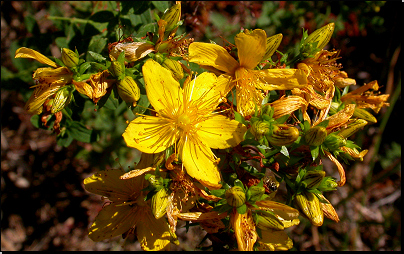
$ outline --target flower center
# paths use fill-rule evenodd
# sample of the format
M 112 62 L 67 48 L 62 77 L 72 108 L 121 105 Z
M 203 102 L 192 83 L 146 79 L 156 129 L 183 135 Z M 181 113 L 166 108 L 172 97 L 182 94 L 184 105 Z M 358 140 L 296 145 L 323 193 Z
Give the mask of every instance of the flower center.
M 189 131 L 192 127 L 191 122 L 192 122 L 189 116 L 185 113 L 181 115 L 180 115 L 177 120 L 177 126 L 183 130 L 184 131 Z

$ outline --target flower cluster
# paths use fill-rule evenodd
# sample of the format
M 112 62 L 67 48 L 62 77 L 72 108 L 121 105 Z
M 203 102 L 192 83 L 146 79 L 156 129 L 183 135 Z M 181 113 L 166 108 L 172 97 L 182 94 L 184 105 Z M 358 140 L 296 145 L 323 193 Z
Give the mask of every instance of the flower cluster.
M 338 222 L 338 214 L 323 194 L 345 184 L 345 171 L 340 161 L 361 160 L 368 153 L 348 138 L 364 126 L 378 121 L 367 109 L 377 112 L 387 104 L 388 95 L 377 94 L 379 84 L 375 81 L 348 92 L 355 83 L 336 61 L 340 58 L 338 50 L 324 50 L 334 32 L 334 24 L 330 23 L 308 35 L 305 30 L 297 51 L 283 54 L 277 50 L 282 41 L 282 34 L 268 36 L 263 29 L 244 30 L 234 37 L 235 45 L 221 46 L 214 43 L 195 42 L 184 35 L 176 36 L 177 27 L 181 25 L 181 6 L 178 2 L 157 19 L 158 29 L 156 35 L 150 32 L 135 43 L 132 38 L 116 43 L 111 43 L 108 48 L 109 59 L 91 52 L 94 58 L 101 59 L 101 63 L 87 62 L 80 58 L 78 52 L 62 48 L 62 59 L 55 62 L 34 50 L 22 47 L 16 51 L 15 58 L 32 58 L 51 67 L 37 69 L 33 75 L 35 90 L 24 108 L 31 114 L 41 114 L 44 124 L 54 114 L 57 120 L 53 128 L 60 135 L 62 114 L 69 115 L 69 104 L 74 101 L 75 90 L 102 106 L 109 98 L 117 95 L 131 108 L 139 107 L 138 102 L 144 90 L 150 105 L 148 110 L 137 113 L 122 135 L 126 145 L 142 152 L 140 161 L 129 173 L 120 168 L 103 170 L 84 180 L 85 190 L 110 199 L 99 213 L 89 230 L 89 236 L 94 242 L 120 235 L 135 234 L 143 250 L 161 250 L 170 248 L 170 243 L 180 244 L 176 234 L 177 221 L 181 220 L 199 224 L 213 242 L 217 233 L 227 237 L 224 248 L 243 250 L 289 250 L 294 244 L 283 229 L 299 224 L 299 215 L 305 217 L 315 226 L 322 226 L 325 217 Z M 338 168 L 339 180 L 325 174 L 321 158 L 329 158 Z M 196 64 L 207 71 L 197 75 L 188 63 Z M 281 184 L 285 185 L 289 195 L 277 195 Z

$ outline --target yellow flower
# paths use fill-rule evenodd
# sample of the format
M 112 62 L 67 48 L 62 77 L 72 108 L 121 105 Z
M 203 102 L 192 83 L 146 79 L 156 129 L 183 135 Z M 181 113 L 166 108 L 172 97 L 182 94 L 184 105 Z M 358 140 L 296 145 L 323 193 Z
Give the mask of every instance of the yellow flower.
M 39 68 L 34 72 L 33 77 L 36 84 L 30 88 L 35 88 L 34 92 L 26 103 L 25 108 L 29 113 L 34 114 L 38 114 L 42 113 L 43 108 L 42 107 L 43 103 L 51 96 L 55 94 L 61 87 L 71 82 L 72 82 L 73 74 L 67 67 L 58 67 L 57 64 L 45 56 L 38 52 L 28 48 L 22 47 L 16 50 L 15 58 L 29 58 L 34 59 L 41 63 L 46 64 L 52 67 Z
M 305 86 L 307 82 L 306 76 L 302 70 L 292 69 L 275 69 L 253 70 L 263 60 L 264 54 L 266 57 L 267 48 L 272 47 L 271 43 L 267 45 L 267 39 L 265 30 L 257 29 L 251 32 L 246 30 L 235 37 L 235 43 L 237 47 L 239 61 L 235 60 L 223 47 L 214 44 L 197 42 L 191 43 L 189 47 L 189 61 L 196 63 L 209 70 L 216 70 L 215 73 L 224 73 L 228 80 L 228 93 L 235 85 L 237 94 L 237 111 L 244 116 L 251 115 L 255 109 L 255 105 L 261 105 L 263 97 L 262 92 L 256 89 L 269 90 L 288 90 Z M 268 40 L 274 42 L 278 40 Z M 274 36 L 283 36 L 280 34 Z
M 139 177 L 122 180 L 120 178 L 125 172 L 120 169 L 109 169 L 99 172 L 84 180 L 85 189 L 90 192 L 107 197 L 112 202 L 100 211 L 89 230 L 89 237 L 94 241 L 100 241 L 123 234 L 131 229 L 136 229 L 137 237 L 143 250 L 161 250 L 169 247 L 170 237 L 169 227 L 165 218 L 155 219 L 150 206 L 150 201 L 144 201 L 144 195 L 141 191 L 145 186 L 145 182 L 143 177 Z
M 239 251 L 253 251 L 253 247 L 256 241 L 257 241 L 258 235 L 256 231 L 255 225 L 250 208 L 245 214 L 239 214 L 234 208 L 230 216 L 230 223 L 235 233 Z
M 212 73 L 203 73 L 192 81 L 186 80 L 182 89 L 177 81 L 172 76 L 170 72 L 150 58 L 143 66 L 143 72 L 147 95 L 151 104 L 156 112 L 157 116 L 146 116 L 138 117 L 129 124 L 123 135 L 126 144 L 146 153 L 158 153 L 173 145 L 176 147 L 175 151 L 179 155 L 188 174 L 209 188 L 221 188 L 219 183 L 221 179 L 218 167 L 218 160 L 210 148 L 223 149 L 236 146 L 242 141 L 246 127 L 238 122 L 213 112 L 220 102 L 224 87 L 223 82 Z

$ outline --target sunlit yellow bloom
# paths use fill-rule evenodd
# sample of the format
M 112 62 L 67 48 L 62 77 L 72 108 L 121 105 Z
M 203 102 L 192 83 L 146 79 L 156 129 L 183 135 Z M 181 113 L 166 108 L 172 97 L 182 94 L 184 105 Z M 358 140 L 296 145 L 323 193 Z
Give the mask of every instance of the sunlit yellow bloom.
M 352 102 L 356 103 L 358 108 L 371 108 L 374 112 L 378 113 L 382 107 L 390 105 L 386 102 L 389 96 L 388 94 L 375 95 L 376 91 L 378 91 L 379 87 L 377 81 L 373 81 L 363 86 L 356 89 L 341 97 L 341 101 L 347 103 Z M 374 92 L 369 91 L 371 88 Z
M 256 89 L 269 90 L 288 90 L 305 86 L 307 82 L 306 76 L 302 70 L 292 69 L 275 69 L 253 70 L 262 61 L 267 49 L 267 39 L 265 30 L 257 29 L 250 32 L 246 30 L 235 37 L 235 43 L 237 47 L 239 61 L 235 60 L 223 47 L 215 44 L 196 42 L 190 44 L 189 49 L 189 61 L 196 63 L 209 70 L 214 69 L 228 77 L 228 93 L 235 85 L 237 94 L 237 111 L 244 116 L 251 115 L 255 109 L 255 105 L 261 105 L 263 97 L 262 92 Z
M 183 90 L 179 83 L 174 79 L 169 71 L 150 58 L 143 66 L 143 72 L 147 95 L 151 104 L 156 112 L 157 116 L 144 116 L 136 118 L 127 127 L 123 136 L 127 145 L 146 153 L 158 153 L 173 145 L 177 146 L 176 150 L 188 174 L 209 188 L 221 188 L 219 182 L 221 178 L 217 165 L 218 161 L 210 148 L 221 149 L 233 147 L 240 143 L 246 130 L 244 125 L 213 112 L 221 101 L 224 87 L 216 76 L 210 73 L 203 73 L 192 81 L 186 80 Z M 219 84 L 215 85 L 216 80 Z
M 55 62 L 54 62 L 40 53 L 34 50 L 27 48 L 23 47 L 16 50 L 15 58 L 29 58 L 34 59 L 41 63 L 49 65 L 53 67 L 38 68 L 33 74 L 33 78 L 36 84 L 30 88 L 35 88 L 34 92 L 26 103 L 25 108 L 29 113 L 34 114 L 38 114 L 42 113 L 43 108 L 42 107 L 43 103 L 51 96 L 55 94 L 61 87 L 67 84 L 72 82 L 73 74 L 67 67 L 58 67 Z
M 123 175 L 124 171 L 120 169 L 109 169 L 99 172 L 84 180 L 85 190 L 108 198 L 112 202 L 101 210 L 89 230 L 89 237 L 94 241 L 100 241 L 123 234 L 132 228 L 136 229 L 137 238 L 141 244 L 142 250 L 161 250 L 169 246 L 170 240 L 170 234 L 168 225 L 165 218 L 156 219 L 152 213 L 150 205 L 150 201 L 144 201 L 144 194 L 140 191 L 145 187 L 145 182 L 143 177 L 138 177 L 125 180 L 121 180 L 119 176 Z

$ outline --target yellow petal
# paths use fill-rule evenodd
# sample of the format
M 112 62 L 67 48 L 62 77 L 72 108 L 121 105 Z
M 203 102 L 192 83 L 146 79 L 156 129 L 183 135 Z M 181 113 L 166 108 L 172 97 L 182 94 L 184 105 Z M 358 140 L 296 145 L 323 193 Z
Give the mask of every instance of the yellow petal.
M 63 85 L 64 84 L 57 83 L 57 82 L 50 86 L 46 84 L 42 84 L 36 87 L 33 93 L 29 99 L 26 103 L 24 109 L 28 111 L 28 113 L 33 114 L 38 114 L 42 113 L 43 108 L 42 107 L 43 103 L 51 96 L 57 92 Z
M 53 82 L 58 81 L 63 82 L 61 83 L 65 84 L 72 82 L 73 74 L 68 68 L 64 67 L 55 68 L 46 67 L 44 68 L 39 68 L 35 71 L 33 75 L 33 79 L 38 83 L 51 85 Z
M 144 57 L 150 53 L 154 51 L 154 46 L 146 42 L 134 42 L 130 43 L 119 43 L 114 46 L 110 53 L 110 57 L 112 60 L 116 60 L 119 56 L 122 51 L 124 51 L 126 60 L 132 62 L 136 61 Z
M 328 151 L 324 150 L 325 155 L 336 165 L 340 176 L 340 181 L 337 182 L 338 186 L 340 186 L 340 187 L 344 185 L 346 181 L 345 171 L 343 167 L 339 161 L 330 153 Z
M 260 209 L 264 210 L 268 210 L 273 212 L 277 215 L 286 220 L 292 220 L 299 217 L 299 211 L 287 205 L 273 201 L 265 200 L 263 201 L 257 201 L 256 204 Z
M 46 64 L 55 68 L 57 68 L 57 64 L 42 54 L 34 50 L 28 48 L 22 47 L 18 49 L 17 49 L 15 54 L 15 58 L 29 58 L 34 59 L 43 64 Z
M 217 69 L 225 72 L 232 75 L 239 66 L 239 63 L 227 52 L 225 48 L 215 44 L 198 42 L 192 42 L 189 47 L 189 61 L 200 65 L 204 65 L 211 66 Z
M 139 210 L 139 206 L 131 206 L 127 205 L 117 206 L 113 203 L 112 203 L 101 210 L 89 230 L 89 238 L 96 242 L 100 241 L 123 234 L 136 224 L 141 218 L 137 214 Z
M 260 89 L 267 90 L 290 90 L 294 88 L 301 88 L 307 86 L 307 78 L 303 70 L 297 69 L 266 69 L 262 70 L 254 70 L 251 72 L 260 73 L 256 75 L 260 77 L 259 82 L 256 82 L 256 87 Z
M 143 182 L 143 178 L 134 178 L 127 180 L 121 180 L 119 177 L 125 173 L 122 169 L 107 169 L 98 172 L 91 176 L 84 179 L 84 188 L 88 191 L 92 193 L 107 197 L 112 201 L 117 200 L 125 201 L 130 200 L 132 196 L 136 196 L 136 193 L 140 194 L 140 190 L 142 189 Z
M 156 153 L 164 151 L 165 149 L 174 144 L 174 142 L 178 139 L 178 135 L 172 125 L 173 124 L 166 119 L 161 117 L 147 116 L 139 117 L 132 121 L 128 126 L 122 136 L 123 136 L 127 146 L 135 148 L 143 152 L 148 153 Z
M 165 218 L 155 219 L 150 209 L 143 209 L 140 217 L 142 218 L 137 225 L 137 229 L 136 230 L 138 239 L 141 244 L 142 249 L 146 251 L 157 251 L 162 250 L 167 247 L 169 247 L 170 241 L 170 236 L 169 227 L 167 223 Z
M 151 104 L 160 114 L 165 115 L 167 110 L 176 111 L 180 106 L 182 104 L 183 92 L 178 82 L 175 80 L 170 71 L 163 67 L 155 61 L 149 58 L 143 66 L 142 70 L 143 72 L 147 95 L 149 100 Z
M 207 120 L 202 122 L 198 126 L 199 130 L 197 134 L 201 140 L 203 140 L 206 145 L 211 148 L 218 149 L 224 149 L 237 146 L 243 139 L 244 134 L 247 129 L 244 125 L 234 120 L 230 120 L 230 119 L 224 116 L 220 115 L 215 115 Z
M 277 119 L 278 118 L 282 116 L 290 114 L 297 110 L 301 108 L 302 112 L 306 112 L 307 107 L 308 103 L 306 100 L 299 96 L 294 96 L 292 95 L 287 97 L 283 97 L 269 104 L 271 105 L 271 106 L 274 110 L 273 118 Z
M 277 250 L 278 251 L 291 249 L 293 246 L 293 242 L 284 231 L 279 231 L 269 229 L 271 230 L 262 230 L 261 232 L 262 238 L 257 242 L 261 245 L 259 245 L 259 250 L 269 250 L 273 251 Z
M 233 230 L 234 230 L 237 241 L 239 251 L 253 251 L 253 246 L 257 240 L 258 235 L 255 229 L 255 224 L 251 214 L 251 210 L 247 210 L 249 211 L 243 215 L 233 211 L 233 213 L 231 216 L 231 222 Z
M 91 99 L 93 98 L 93 95 L 94 91 L 92 87 L 88 83 L 84 82 L 77 82 L 73 80 L 72 84 L 73 83 L 75 88 L 78 92 L 87 96 Z
M 198 103 L 198 109 L 204 108 L 213 111 L 221 101 L 221 95 L 216 91 L 215 87 L 215 83 L 217 79 L 216 75 L 212 73 L 204 72 L 191 81 L 184 84 L 184 92 L 185 100 L 192 101 Z
M 248 69 L 254 69 L 262 59 L 266 52 L 266 39 L 267 39 L 265 31 L 260 29 L 256 29 L 250 33 L 240 33 L 236 35 L 235 39 L 235 43 L 237 47 L 238 51 L 238 55 L 241 67 Z
M 197 180 L 206 187 L 210 189 L 219 189 L 222 185 L 218 183 L 221 179 L 215 156 L 209 147 L 208 147 L 197 138 L 199 137 L 187 137 L 187 139 L 179 142 L 183 144 L 178 145 L 183 149 L 180 152 L 182 159 L 183 164 L 186 170 L 189 175 Z
M 343 109 L 339 111 L 335 114 L 327 118 L 327 120 L 329 120 L 327 128 L 327 131 L 330 132 L 334 129 L 341 126 L 347 122 L 350 119 L 354 112 L 355 106 L 355 104 L 347 104 Z

